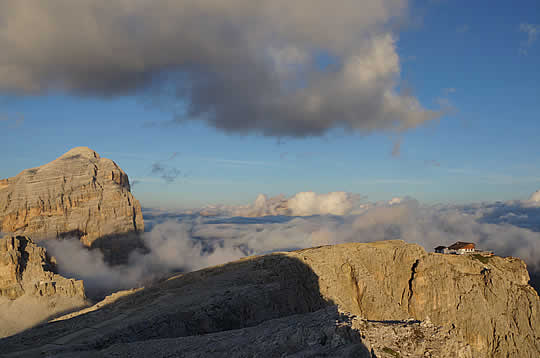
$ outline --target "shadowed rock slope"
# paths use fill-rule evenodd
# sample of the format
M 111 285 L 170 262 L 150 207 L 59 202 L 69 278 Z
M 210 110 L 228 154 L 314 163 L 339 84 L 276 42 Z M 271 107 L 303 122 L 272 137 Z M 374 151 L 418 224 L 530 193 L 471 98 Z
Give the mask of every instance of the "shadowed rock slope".
M 56 160 L 39 167 L 25 170 L 15 177 L 7 179 L 0 180 L 0 232 L 31 236 L 35 240 L 68 237 L 77 237 L 87 246 L 93 246 L 96 241 L 114 235 L 145 231 L 140 204 L 131 194 L 128 176 L 110 159 L 102 158 L 94 151 L 85 147 L 79 147 L 71 150 Z
M 524 262 L 514 258 L 459 256 L 426 253 L 420 246 L 397 241 L 364 244 L 345 244 L 249 258 L 228 264 L 174 277 L 148 288 L 117 293 L 91 308 L 65 316 L 53 322 L 0 341 L 5 356 L 110 357 L 124 356 L 129 357 L 217 357 L 221 356 L 360 357 L 536 357 L 540 356 L 540 301 L 538 295 L 528 284 L 528 276 Z
M 55 273 L 55 260 L 47 255 L 45 249 L 37 246 L 28 238 L 20 236 L 18 237 L 6 237 L 0 239 L 0 337 L 13 334 L 47 319 L 56 314 L 79 309 L 87 304 L 82 281 L 67 279 Z

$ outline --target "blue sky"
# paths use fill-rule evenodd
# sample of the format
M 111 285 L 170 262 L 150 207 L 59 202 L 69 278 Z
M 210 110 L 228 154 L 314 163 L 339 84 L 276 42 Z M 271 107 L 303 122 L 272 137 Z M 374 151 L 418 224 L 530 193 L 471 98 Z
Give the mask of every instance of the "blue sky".
M 426 109 L 447 108 L 441 118 L 402 132 L 378 130 L 371 132 L 331 128 L 322 135 L 297 138 L 249 133 L 226 132 L 201 121 L 170 122 L 173 117 L 167 99 L 164 106 L 157 106 L 154 98 L 138 93 L 103 96 L 50 89 L 36 93 L 4 90 L 0 92 L 0 177 L 14 176 L 24 169 L 44 164 L 76 146 L 87 146 L 116 161 L 128 174 L 134 184 L 133 191 L 144 206 L 186 208 L 214 203 L 231 204 L 251 202 L 258 193 L 291 195 L 297 192 L 310 190 L 318 192 L 345 191 L 367 195 L 370 200 L 381 200 L 408 195 L 424 202 L 460 202 L 524 199 L 540 187 L 540 169 L 535 160 L 540 154 L 540 36 L 534 37 L 540 30 L 540 4 L 536 1 L 416 1 L 409 4 L 409 17 L 394 31 L 401 68 L 401 87 L 411 91 Z M 168 183 L 152 168 L 157 163 L 176 179 Z

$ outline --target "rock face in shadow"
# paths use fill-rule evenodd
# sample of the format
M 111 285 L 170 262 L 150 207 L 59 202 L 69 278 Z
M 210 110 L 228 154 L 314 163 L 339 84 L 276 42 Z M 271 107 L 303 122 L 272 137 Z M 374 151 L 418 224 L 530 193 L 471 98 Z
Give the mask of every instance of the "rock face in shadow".
M 71 150 L 56 160 L 39 167 L 25 170 L 15 177 L 0 181 L 0 232 L 12 233 L 18 235 L 29 235 L 35 240 L 70 237 L 77 237 L 87 246 L 91 247 L 94 241 L 107 236 L 145 231 L 140 204 L 131 194 L 128 176 L 111 160 L 101 157 L 91 149 L 84 147 L 79 147 Z
M 0 323 L 0 337 L 12 334 L 38 323 L 56 314 L 70 310 L 79 309 L 86 304 L 83 282 L 65 278 L 55 273 L 55 260 L 47 255 L 45 249 L 37 246 L 26 236 L 0 238 Z
M 117 293 L 90 308 L 58 318 L 53 322 L 0 341 L 7 357 L 25 356 L 85 357 L 148 356 L 217 357 L 225 355 L 233 357 L 259 356 L 324 357 L 459 357 L 463 358 L 504 357 L 538 357 L 540 353 L 540 298 L 528 284 L 528 274 L 522 261 L 512 258 L 493 257 L 486 260 L 473 256 L 455 256 L 426 253 L 423 248 L 399 240 L 366 244 L 344 244 L 248 258 L 228 264 L 172 277 L 151 287 Z
M 116 344 L 101 351 L 96 350 L 76 353 L 81 357 L 213 357 L 320 357 L 380 358 L 387 357 L 424 357 L 426 352 L 437 358 L 472 358 L 470 347 L 463 343 L 457 341 L 454 333 L 445 331 L 428 323 L 402 321 L 398 322 L 371 322 L 343 313 L 338 313 L 335 306 L 309 313 L 293 315 L 266 321 L 256 326 L 199 335 L 120 344 Z M 72 352 L 56 352 L 58 358 L 77 356 Z

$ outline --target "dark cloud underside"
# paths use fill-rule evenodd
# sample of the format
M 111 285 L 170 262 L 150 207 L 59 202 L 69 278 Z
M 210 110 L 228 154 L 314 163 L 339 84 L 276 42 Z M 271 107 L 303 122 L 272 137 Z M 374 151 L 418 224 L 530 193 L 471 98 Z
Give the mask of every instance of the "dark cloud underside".
M 253 132 L 279 136 L 297 136 L 320 135 L 335 127 L 365 132 L 384 130 L 403 130 L 415 127 L 438 116 L 438 112 L 424 109 L 413 95 L 399 93 L 395 90 L 400 81 L 400 63 L 391 26 L 396 20 L 406 16 L 407 0 L 342 0 L 336 3 L 323 0 L 281 0 L 265 1 L 243 0 L 54 0 L 3 0 L 0 5 L 0 91 L 38 94 L 51 90 L 61 90 L 80 95 L 107 96 L 144 93 L 187 104 L 186 118 L 203 120 L 218 128 L 231 132 Z

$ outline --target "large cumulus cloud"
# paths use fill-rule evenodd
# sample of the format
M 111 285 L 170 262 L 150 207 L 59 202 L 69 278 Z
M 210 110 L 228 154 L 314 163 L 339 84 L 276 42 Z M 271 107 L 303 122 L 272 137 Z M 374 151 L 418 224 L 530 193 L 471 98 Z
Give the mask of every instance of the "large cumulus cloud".
M 300 192 L 290 197 L 280 195 L 270 198 L 264 194 L 259 194 L 253 204 L 242 206 L 213 206 L 205 208 L 200 212 L 204 215 L 217 216 L 230 216 L 251 217 L 274 216 L 282 215 L 291 216 L 335 215 L 344 215 L 364 210 L 368 204 L 363 202 L 361 195 L 343 192 L 333 192 L 322 194 L 309 191 L 310 192 Z
M 200 119 L 226 131 L 263 133 L 267 135 L 288 136 L 318 135 L 337 127 L 367 132 L 378 130 L 406 130 L 437 117 L 440 113 L 424 109 L 413 95 L 398 92 L 401 69 L 396 47 L 397 34 L 392 30 L 407 14 L 407 0 L 342 0 L 335 2 L 323 0 L 279 0 L 265 1 L 243 0 L 66 0 L 3 0 L 0 4 L 0 90 L 37 94 L 56 89 L 84 95 L 105 96 L 144 93 L 187 105 L 183 118 Z

